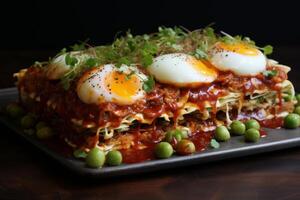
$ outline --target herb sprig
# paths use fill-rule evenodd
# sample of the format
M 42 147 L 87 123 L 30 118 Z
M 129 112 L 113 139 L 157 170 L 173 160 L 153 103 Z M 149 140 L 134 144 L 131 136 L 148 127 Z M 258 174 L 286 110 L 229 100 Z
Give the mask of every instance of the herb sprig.
M 257 46 L 254 41 L 247 37 L 237 36 L 231 36 L 222 32 L 222 35 L 216 34 L 212 27 L 209 26 L 205 28 L 193 31 L 180 27 L 168 28 L 170 27 L 159 27 L 158 32 L 151 34 L 137 35 L 135 36 L 128 30 L 124 36 L 117 37 L 111 45 L 105 45 L 92 47 L 85 41 L 70 47 L 71 51 L 78 51 L 84 55 L 88 55 L 83 59 L 69 53 L 65 47 L 58 55 L 66 55 L 65 60 L 67 65 L 70 66 L 70 70 L 61 78 L 61 82 L 65 89 L 69 88 L 73 80 L 85 71 L 89 69 L 100 65 L 112 63 L 118 68 L 123 64 L 130 66 L 137 66 L 146 68 L 153 63 L 154 58 L 159 55 L 171 53 L 184 53 L 192 55 L 199 59 L 209 59 L 209 51 L 215 43 L 219 41 L 227 43 L 242 42 L 264 51 L 265 56 L 271 54 L 273 50 L 272 46 L 268 45 L 262 48 Z M 145 91 L 151 91 L 155 84 L 154 78 L 152 76 L 148 76 L 147 80 L 144 80 L 144 85 L 143 87 Z

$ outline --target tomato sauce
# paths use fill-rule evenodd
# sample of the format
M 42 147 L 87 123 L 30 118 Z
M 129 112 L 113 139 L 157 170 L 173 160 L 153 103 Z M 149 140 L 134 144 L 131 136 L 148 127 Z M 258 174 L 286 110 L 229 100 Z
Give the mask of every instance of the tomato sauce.
M 206 149 L 207 149 L 208 146 L 210 142 L 213 137 L 214 132 L 203 132 L 199 131 L 195 133 L 194 133 L 192 137 L 190 138 L 193 143 L 195 144 L 196 150 L 197 151 L 202 151 Z
M 141 149 L 134 147 L 133 147 L 129 149 L 124 149 L 120 150 L 122 154 L 124 163 L 136 163 L 155 159 L 154 149 L 155 145 L 158 141 L 146 145 L 146 147 Z M 206 150 L 213 136 L 213 132 L 204 132 L 198 131 L 194 133 L 192 133 L 192 135 L 189 139 L 195 144 L 196 150 L 197 151 L 201 151 Z M 177 141 L 175 141 L 170 143 L 172 144 L 174 150 L 176 145 Z
M 260 134 L 260 137 L 266 137 L 267 136 L 267 132 L 265 130 L 261 129 L 259 130 Z
M 216 105 L 216 103 L 219 97 L 224 96 L 228 93 L 226 91 L 221 89 L 217 84 L 210 84 L 212 85 L 207 85 L 201 86 L 196 89 L 190 89 L 189 92 L 189 97 L 188 101 L 196 104 L 197 106 L 198 104 L 199 109 L 202 110 L 206 109 L 205 106 L 205 101 L 209 102 L 211 104 L 212 108 L 212 113 L 216 114 L 217 110 Z
M 137 149 L 133 148 L 120 150 L 122 154 L 124 164 L 125 163 L 136 163 L 155 159 L 154 149 L 154 145 L 150 145 L 152 146 L 147 146 L 146 148 L 142 149 Z
M 278 118 L 280 117 L 276 118 L 264 120 L 259 121 L 261 126 L 266 128 L 277 129 L 283 127 L 283 118 Z

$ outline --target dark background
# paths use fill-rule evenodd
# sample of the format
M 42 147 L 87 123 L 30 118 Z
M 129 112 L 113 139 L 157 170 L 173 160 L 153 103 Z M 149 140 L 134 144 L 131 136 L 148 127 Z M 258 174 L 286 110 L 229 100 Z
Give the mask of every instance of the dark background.
M 297 5 L 297 1 L 264 1 L 260 0 L 242 1 L 215 1 L 211 0 L 201 1 L 184 0 L 178 1 L 157 0 L 139 1 L 119 0 L 93 1 L 89 0 L 75 1 L 30 0 L 24 1 L 10 0 L 8 1 L 1 1 L 0 6 L 2 15 L 0 19 L 1 25 L 0 49 L 59 49 L 74 43 L 79 40 L 84 40 L 89 37 L 92 44 L 101 44 L 111 42 L 118 31 L 125 31 L 130 28 L 136 34 L 155 32 L 160 25 L 171 26 L 180 25 L 192 30 L 203 27 L 213 22 L 218 30 L 222 30 L 231 34 L 239 34 L 246 35 L 256 40 L 259 44 L 263 45 L 271 43 L 275 46 L 282 45 L 299 45 L 300 28 L 299 24 L 300 16 L 299 6 Z
M 158 26 L 162 25 L 169 26 L 183 26 L 191 30 L 205 27 L 211 23 L 215 23 L 214 29 L 221 30 L 233 35 L 240 34 L 251 38 L 256 41 L 257 45 L 262 46 L 269 44 L 273 45 L 275 50 L 271 57 L 287 65 L 292 66 L 295 73 L 290 73 L 290 80 L 297 81 L 297 74 L 296 70 L 300 47 L 300 11 L 297 1 L 286 0 L 282 1 L 265 1 L 259 0 L 243 1 L 183 0 L 179 1 L 173 0 L 139 0 L 118 0 L 95 1 L 87 0 L 82 1 L 32 0 L 22 1 L 10 0 L 0 2 L 0 74 L 4 74 L 5 78 L 0 79 L 0 87 L 10 87 L 14 85 L 14 80 L 11 75 L 18 70 L 29 66 L 35 61 L 42 61 L 52 57 L 63 48 L 88 38 L 91 45 L 97 45 L 111 43 L 118 32 L 126 32 L 129 28 L 135 34 L 150 33 L 156 31 Z
M 300 91 L 300 84 L 299 77 L 300 69 L 297 65 L 300 61 L 300 8 L 295 1 L 265 1 L 261 0 L 237 1 L 190 0 L 172 1 L 161 0 L 157 1 L 146 0 L 100 1 L 56 1 L 46 0 L 32 1 L 2 0 L 0 4 L 0 88 L 10 87 L 14 85 L 13 73 L 28 66 L 37 60 L 47 60 L 49 56 L 55 55 L 57 51 L 78 41 L 89 38 L 92 45 L 108 43 L 112 41 L 116 32 L 125 31 L 130 28 L 135 34 L 154 32 L 161 25 L 170 26 L 181 25 L 189 29 L 194 29 L 204 27 L 212 22 L 216 23 L 215 28 L 231 34 L 240 34 L 249 36 L 261 46 L 270 44 L 276 47 L 272 57 L 293 68 L 288 77 L 294 84 L 297 91 Z M 123 199 L 137 200 L 156 199 L 228 199 L 232 200 L 249 199 L 276 199 L 300 199 L 300 148 L 296 148 L 212 163 L 156 172 L 128 177 L 94 181 L 83 179 L 71 173 L 19 137 L 2 124 L 0 130 L 1 137 L 0 142 L 0 199 Z

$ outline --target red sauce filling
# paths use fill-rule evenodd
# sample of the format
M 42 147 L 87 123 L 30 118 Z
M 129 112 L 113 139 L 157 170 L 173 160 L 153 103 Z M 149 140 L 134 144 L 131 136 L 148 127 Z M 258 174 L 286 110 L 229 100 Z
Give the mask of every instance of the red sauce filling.
M 155 159 L 154 149 L 154 145 L 151 145 L 146 148 L 142 149 L 138 149 L 132 148 L 124 150 L 121 150 L 122 155 L 124 164 L 125 163 L 134 163 L 141 162 L 149 160 L 151 160 Z
M 216 103 L 219 97 L 224 96 L 227 94 L 227 91 L 221 89 L 218 85 L 219 84 L 213 84 L 205 86 L 200 86 L 200 87 L 196 89 L 192 89 L 188 90 L 189 94 L 189 98 L 188 101 L 193 103 L 197 104 L 200 110 L 206 109 L 205 108 L 205 101 L 209 101 L 212 106 L 212 113 L 216 114 L 215 113 L 217 112 Z
M 283 118 L 272 118 L 274 119 L 262 120 L 260 121 L 260 125 L 263 127 L 267 128 L 276 129 L 281 128 L 283 125 Z
M 159 142 L 157 141 L 152 143 L 148 143 L 146 148 L 140 149 L 138 149 L 134 147 L 129 149 L 125 149 L 121 150 L 121 151 L 123 158 L 123 162 L 126 163 L 135 163 L 155 159 L 155 155 L 154 152 L 155 144 Z M 213 136 L 213 132 L 194 132 L 190 138 L 190 140 L 195 144 L 196 150 L 197 151 L 202 151 L 206 149 L 210 142 Z M 177 142 L 175 141 L 171 143 L 175 150 L 175 148 Z
M 214 132 L 196 132 L 196 134 L 195 132 L 191 138 L 191 141 L 195 144 L 196 150 L 197 151 L 201 151 L 205 150 L 208 146 L 210 142 L 213 137 Z
M 266 137 L 267 136 L 267 132 L 265 130 L 261 129 L 260 129 L 259 133 L 260 131 L 260 137 Z

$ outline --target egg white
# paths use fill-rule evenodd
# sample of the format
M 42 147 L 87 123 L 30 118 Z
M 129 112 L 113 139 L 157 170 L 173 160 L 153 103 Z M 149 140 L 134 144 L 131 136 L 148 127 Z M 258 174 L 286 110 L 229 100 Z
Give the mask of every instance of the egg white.
M 66 73 L 71 69 L 71 66 L 67 65 L 65 59 L 66 61 L 66 55 L 69 53 L 65 53 L 65 54 L 60 55 L 52 59 L 46 69 L 46 74 L 47 78 L 51 80 L 55 80 L 59 79 Z M 86 60 L 92 56 L 88 54 L 80 52 L 81 51 L 72 51 L 74 52 L 69 52 L 70 56 L 75 57 L 78 61 L 75 65 L 75 66 Z
M 203 83 L 210 83 L 214 81 L 217 76 L 217 72 L 213 69 L 207 66 L 199 60 L 192 56 L 187 54 L 181 53 L 174 53 L 170 54 L 167 54 L 156 57 L 151 65 L 147 69 L 155 78 L 157 80 L 160 82 L 169 84 L 174 85 L 180 87 L 185 87 L 187 86 L 191 87 L 196 86 Z
M 249 55 L 241 54 L 236 52 L 225 50 L 226 49 L 213 48 L 211 52 L 210 53 L 211 56 L 210 61 L 215 67 L 222 71 L 230 71 L 238 75 L 245 76 L 250 75 L 250 76 L 259 74 L 260 73 L 266 70 L 267 62 L 267 60 L 265 56 L 261 51 L 257 50 L 257 55 Z

